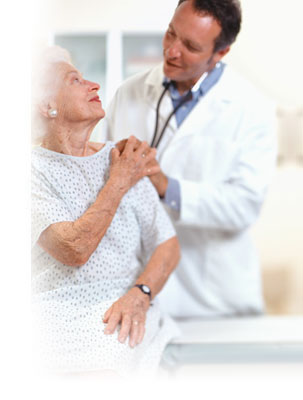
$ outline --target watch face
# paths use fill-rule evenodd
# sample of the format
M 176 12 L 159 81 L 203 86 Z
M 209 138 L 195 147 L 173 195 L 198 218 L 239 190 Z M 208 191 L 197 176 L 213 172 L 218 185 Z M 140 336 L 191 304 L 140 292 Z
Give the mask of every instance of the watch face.
M 142 290 L 147 294 L 151 293 L 150 292 L 149 286 L 148 288 L 146 285 L 142 285 Z

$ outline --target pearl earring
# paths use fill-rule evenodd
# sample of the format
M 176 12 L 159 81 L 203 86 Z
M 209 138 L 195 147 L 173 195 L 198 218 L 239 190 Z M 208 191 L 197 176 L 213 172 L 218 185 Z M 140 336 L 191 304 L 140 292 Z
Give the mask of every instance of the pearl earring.
M 58 114 L 57 110 L 55 109 L 50 109 L 49 111 L 48 109 L 48 114 L 50 118 L 56 118 Z

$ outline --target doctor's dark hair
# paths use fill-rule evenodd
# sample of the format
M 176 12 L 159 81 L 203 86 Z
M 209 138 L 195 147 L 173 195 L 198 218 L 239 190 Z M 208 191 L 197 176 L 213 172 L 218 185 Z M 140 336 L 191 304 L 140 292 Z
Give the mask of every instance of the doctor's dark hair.
M 194 9 L 197 13 L 202 14 L 206 14 L 212 16 L 220 24 L 221 28 L 221 32 L 215 40 L 214 47 L 214 53 L 225 48 L 233 43 L 236 39 L 241 27 L 241 8 L 240 4 L 238 0 L 179 0 L 177 7 L 185 1 L 191 1 Z

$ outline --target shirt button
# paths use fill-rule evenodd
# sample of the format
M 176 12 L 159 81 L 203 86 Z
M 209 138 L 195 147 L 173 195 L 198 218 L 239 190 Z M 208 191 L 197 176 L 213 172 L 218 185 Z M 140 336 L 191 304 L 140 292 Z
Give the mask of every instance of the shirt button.
M 174 201 L 171 201 L 171 206 L 174 207 L 176 206 L 176 201 L 172 200 Z

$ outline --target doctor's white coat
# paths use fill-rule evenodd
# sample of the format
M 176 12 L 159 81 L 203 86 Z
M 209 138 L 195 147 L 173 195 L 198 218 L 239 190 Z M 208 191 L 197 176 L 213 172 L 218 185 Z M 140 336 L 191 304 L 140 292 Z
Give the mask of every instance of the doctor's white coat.
M 220 79 L 210 91 L 203 97 L 178 129 L 174 116 L 171 120 L 158 149 L 158 160 L 164 173 L 180 182 L 181 194 L 181 213 L 166 208 L 174 223 L 181 246 L 182 257 L 179 265 L 158 297 L 163 309 L 176 317 L 201 317 L 240 314 L 257 314 L 263 311 L 262 288 L 257 254 L 249 236 L 249 229 L 258 216 L 274 169 L 276 153 L 276 140 L 274 108 L 257 93 L 253 87 L 226 67 Z M 103 126 L 103 139 L 118 141 L 131 135 L 151 143 L 154 131 L 157 102 L 163 90 L 163 79 L 162 64 L 153 69 L 130 78 L 119 88 L 107 111 L 107 116 Z M 161 104 L 159 124 L 161 130 L 172 108 L 172 102 L 167 92 Z

